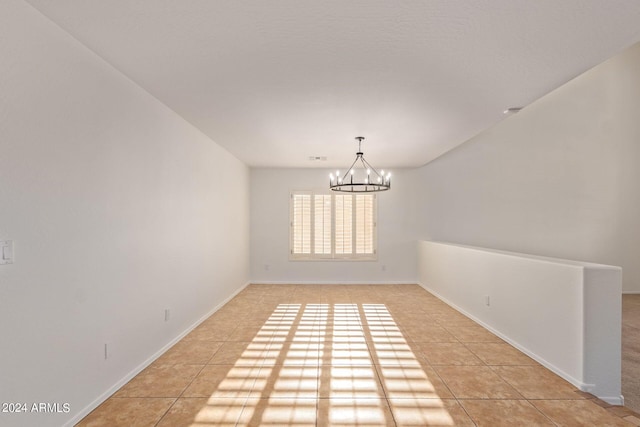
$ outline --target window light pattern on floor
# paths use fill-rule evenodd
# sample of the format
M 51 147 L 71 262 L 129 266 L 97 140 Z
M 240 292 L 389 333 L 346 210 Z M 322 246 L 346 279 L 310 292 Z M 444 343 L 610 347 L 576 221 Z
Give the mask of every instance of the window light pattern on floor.
M 621 417 L 631 418 L 622 408 L 614 408 L 576 389 L 529 358 L 417 286 L 407 285 L 341 286 L 251 285 L 183 339 L 80 422 L 80 426 L 183 426 L 202 427 L 225 426 L 354 426 L 575 425 L 629 425 Z
M 195 416 L 193 426 L 201 426 L 224 423 L 242 426 L 259 425 L 316 426 L 317 410 L 328 424 L 357 425 L 396 425 L 382 385 L 386 385 L 388 396 L 394 400 L 398 417 L 423 425 L 434 423 L 441 425 L 455 425 L 452 420 L 417 358 L 384 304 L 281 304 L 275 310 L 210 397 L 217 406 L 224 402 L 220 398 L 234 398 L 226 402 L 230 407 L 223 420 L 218 418 L 216 412 L 206 407 Z M 420 400 L 431 399 L 426 407 Z

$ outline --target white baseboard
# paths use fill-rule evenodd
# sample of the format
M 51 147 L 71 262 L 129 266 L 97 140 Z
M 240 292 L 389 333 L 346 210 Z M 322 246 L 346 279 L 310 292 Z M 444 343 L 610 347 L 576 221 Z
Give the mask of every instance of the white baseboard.
M 253 280 L 249 283 L 257 285 L 417 285 L 417 280 L 409 281 L 271 281 Z
M 624 397 L 625 396 L 621 395 L 619 396 L 615 396 L 611 397 L 605 396 L 599 396 L 598 398 L 612 405 L 617 406 L 624 406 Z
M 452 302 L 443 297 L 423 283 L 418 283 L 418 285 L 448 305 L 464 315 L 468 317 L 486 329 L 490 331 L 511 345 L 524 353 L 545 367 L 575 386 L 582 391 L 591 393 L 594 387 L 593 384 L 584 383 L 574 378 L 536 354 L 527 349 L 500 332 L 480 320 L 471 314 L 467 312 Z M 623 405 L 624 401 L 623 396 L 596 396 L 600 399 L 612 405 Z
M 111 387 L 103 393 L 96 399 L 80 411 L 70 420 L 63 425 L 65 427 L 72 427 L 85 417 L 92 411 L 109 398 L 113 394 L 157 359 L 199 325 L 222 307 L 248 286 L 251 283 L 247 282 L 233 293 L 218 304 L 163 347 L 131 371 L 124 377 L 118 381 Z
M 623 291 L 622 294 L 625 295 L 631 295 L 640 294 L 640 291 Z

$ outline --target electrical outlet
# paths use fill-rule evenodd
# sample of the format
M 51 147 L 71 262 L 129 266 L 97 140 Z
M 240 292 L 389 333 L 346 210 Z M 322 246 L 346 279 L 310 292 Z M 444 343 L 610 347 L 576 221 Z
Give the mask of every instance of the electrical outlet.
M 108 344 L 106 342 L 104 345 L 104 359 L 107 360 L 110 355 L 109 352 Z
M 486 306 L 490 306 L 490 297 L 491 296 L 487 295 L 485 297 L 485 304 Z
M 165 322 L 168 322 L 170 319 L 170 309 L 165 309 Z
M 12 264 L 14 261 L 14 255 L 13 240 L 7 240 L 5 241 L 0 241 L 0 264 Z

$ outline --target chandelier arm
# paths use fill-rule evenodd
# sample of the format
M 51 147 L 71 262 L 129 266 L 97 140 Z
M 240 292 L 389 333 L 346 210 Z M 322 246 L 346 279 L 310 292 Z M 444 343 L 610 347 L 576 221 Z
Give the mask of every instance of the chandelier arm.
M 345 181 L 350 172 L 353 168 L 358 160 L 358 157 L 356 157 L 356 158 L 352 164 L 347 170 L 343 176 L 342 178 L 343 182 Z
M 364 169 L 368 168 L 367 167 L 366 161 L 365 161 L 363 156 L 359 156 L 359 158 Z
M 365 167 L 370 169 L 379 177 L 383 178 L 383 176 L 372 166 L 362 157 L 362 162 Z

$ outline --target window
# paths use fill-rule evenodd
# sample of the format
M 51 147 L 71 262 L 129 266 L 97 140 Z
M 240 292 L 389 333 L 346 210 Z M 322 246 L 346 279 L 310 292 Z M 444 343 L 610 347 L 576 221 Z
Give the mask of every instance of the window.
M 372 260 L 376 259 L 376 195 L 368 194 L 324 194 L 307 191 L 297 191 L 291 193 L 290 206 L 290 258 L 303 260 L 318 259 L 345 259 Z

